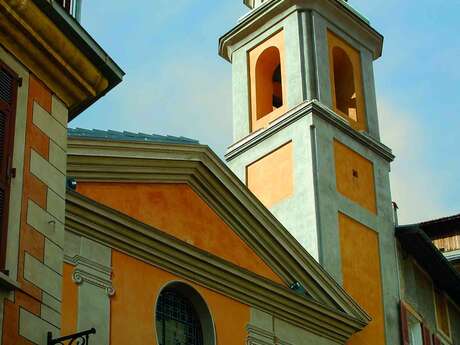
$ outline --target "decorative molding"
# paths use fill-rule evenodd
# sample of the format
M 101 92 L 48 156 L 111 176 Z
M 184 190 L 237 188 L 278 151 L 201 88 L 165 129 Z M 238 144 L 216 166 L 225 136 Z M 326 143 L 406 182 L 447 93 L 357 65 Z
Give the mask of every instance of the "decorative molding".
M 36 75 L 70 108 L 78 106 L 83 103 L 89 102 L 107 90 L 109 83 L 99 66 L 94 63 L 71 41 L 69 32 L 62 31 L 53 22 L 32 0 L 0 0 L 0 36 L 3 45 Z M 47 3 L 49 8 L 52 4 Z
M 72 191 L 68 191 L 66 207 L 66 225 L 68 231 L 84 236 L 158 267 L 178 276 L 201 285 L 273 315 L 280 319 L 326 338 L 343 343 L 354 333 L 360 330 L 367 324 L 367 320 L 358 318 L 305 296 L 301 296 L 288 288 L 266 279 L 211 254 L 201 250 L 161 231 L 151 227 Z
M 78 181 L 154 183 L 186 183 L 234 230 L 236 234 L 252 248 L 285 282 L 287 286 L 297 281 L 302 284 L 310 295 L 316 300 L 325 305 L 342 310 L 366 324 L 371 318 L 294 238 L 273 215 L 248 189 L 228 167 L 207 146 L 197 145 L 181 145 L 135 142 L 110 141 L 69 138 L 68 153 L 68 176 L 76 177 Z
M 111 278 L 112 272 L 112 268 L 104 266 L 98 263 L 78 255 L 71 257 L 65 254 L 64 259 L 65 262 L 75 266 L 75 268 L 72 274 L 72 280 L 78 285 L 85 283 L 93 285 L 105 290 L 108 296 L 111 297 L 115 295 L 115 290 L 112 284 Z
M 395 157 L 392 153 L 391 149 L 374 139 L 364 132 L 359 132 L 355 130 L 349 125 L 345 119 L 341 117 L 317 100 L 307 101 L 292 109 L 282 116 L 271 122 L 268 127 L 252 133 L 229 147 L 225 157 L 228 162 L 256 145 L 267 138 L 275 134 L 293 123 L 306 116 L 318 116 L 365 146 L 384 159 L 389 162 L 393 161 Z
M 347 26 L 347 32 L 353 32 L 359 39 L 372 53 L 375 59 L 381 56 L 383 47 L 383 36 L 370 26 L 367 21 L 350 7 L 340 1 L 334 0 L 271 0 L 255 8 L 240 19 L 236 26 L 222 36 L 219 40 L 219 55 L 228 61 L 232 62 L 232 54 L 256 34 L 259 29 L 276 20 L 277 22 L 283 18 L 296 11 L 316 11 L 336 25 L 340 22 Z
M 276 337 L 274 333 L 263 329 L 253 325 L 249 324 L 246 328 L 248 333 L 247 341 L 247 345 L 273 345 L 277 344 L 276 339 Z

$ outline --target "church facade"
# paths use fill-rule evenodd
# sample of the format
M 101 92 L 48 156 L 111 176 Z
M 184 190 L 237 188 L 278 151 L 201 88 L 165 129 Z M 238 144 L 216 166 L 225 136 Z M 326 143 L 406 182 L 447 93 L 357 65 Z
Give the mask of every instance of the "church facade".
M 458 236 L 458 217 L 408 226 L 398 225 L 391 197 L 389 175 L 393 154 L 380 138 L 372 62 L 382 55 L 383 36 L 344 0 L 244 0 L 250 10 L 219 42 L 219 55 L 233 65 L 233 140 L 223 162 L 209 147 L 189 138 L 67 128 L 67 123 L 123 80 L 123 72 L 77 23 L 80 1 L 0 0 L 0 113 L 3 121 L 2 182 L 2 234 L 0 240 L 1 344 L 59 344 L 120 344 L 197 345 L 250 344 L 451 345 L 460 344 L 460 276 L 453 266 L 456 247 L 443 256 L 436 233 Z

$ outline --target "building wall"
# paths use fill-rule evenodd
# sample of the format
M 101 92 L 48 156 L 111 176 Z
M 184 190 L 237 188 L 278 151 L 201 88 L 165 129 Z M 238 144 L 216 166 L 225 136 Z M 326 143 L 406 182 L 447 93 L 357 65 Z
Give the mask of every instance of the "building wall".
M 155 314 L 156 302 L 162 289 L 170 282 L 182 281 L 197 290 L 206 302 L 214 323 L 218 343 L 244 344 L 247 336 L 246 326 L 249 321 L 250 307 L 232 299 L 169 273 L 162 269 L 84 237 L 79 236 L 68 231 L 66 235 L 66 258 L 64 283 L 62 289 L 64 298 L 62 308 L 63 312 L 62 327 L 70 332 L 79 331 L 95 327 L 98 333 L 91 336 L 91 342 L 97 344 L 157 344 L 155 325 Z
M 278 344 L 291 345 L 309 343 L 321 345 L 331 345 L 336 343 L 323 337 L 302 329 L 261 310 L 228 297 L 220 293 L 168 272 L 160 267 L 136 258 L 88 238 L 82 237 L 67 229 L 65 241 L 66 263 L 64 267 L 63 299 L 62 310 L 62 329 L 72 332 L 93 327 L 97 328 L 97 333 L 91 337 L 91 343 L 104 345 L 131 344 L 157 344 L 155 317 L 156 304 L 159 294 L 164 287 L 173 282 L 182 282 L 196 290 L 204 300 L 211 315 L 217 344 L 248 344 L 253 345 L 262 344 L 273 345 Z
M 60 333 L 60 317 L 62 266 L 64 234 L 65 185 L 67 128 L 67 109 L 59 99 L 13 57 L 0 46 L 0 58 L 22 78 L 22 84 L 19 88 L 16 121 L 13 166 L 16 170 L 16 177 L 12 179 L 6 265 L 11 277 L 22 289 L 7 294 L 3 304 L 2 344 L 41 344 L 45 342 L 46 332 L 51 331 L 56 335 Z

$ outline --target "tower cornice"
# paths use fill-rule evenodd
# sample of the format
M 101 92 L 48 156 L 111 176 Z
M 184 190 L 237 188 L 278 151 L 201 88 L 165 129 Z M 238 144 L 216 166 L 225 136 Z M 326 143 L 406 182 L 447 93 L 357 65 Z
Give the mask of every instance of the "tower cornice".
M 253 38 L 258 29 L 276 22 L 294 12 L 309 11 L 314 11 L 334 22 L 337 26 L 353 27 L 355 30 L 346 30 L 349 32 L 353 31 L 358 35 L 360 39 L 372 53 L 375 60 L 382 55 L 383 43 L 384 37 L 372 27 L 366 19 L 351 9 L 351 7 L 342 1 L 334 0 L 271 0 L 255 8 L 240 20 L 236 26 L 219 39 L 219 55 L 225 59 L 231 62 L 233 53 L 240 46 Z
M 359 132 L 354 129 L 341 117 L 317 100 L 307 101 L 292 109 L 282 116 L 271 122 L 268 126 L 250 134 L 246 137 L 230 146 L 225 156 L 226 161 L 230 161 L 239 155 L 262 141 L 295 122 L 300 118 L 306 116 L 318 116 L 342 131 L 352 138 L 363 144 L 384 159 L 389 162 L 393 161 L 395 157 L 390 148 L 372 138 L 364 132 Z

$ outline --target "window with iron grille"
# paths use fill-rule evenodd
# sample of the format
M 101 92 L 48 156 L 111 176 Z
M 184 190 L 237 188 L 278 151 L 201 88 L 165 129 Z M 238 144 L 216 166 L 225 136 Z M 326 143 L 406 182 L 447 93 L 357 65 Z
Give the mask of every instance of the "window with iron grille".
M 190 300 L 177 291 L 171 290 L 164 290 L 160 295 L 157 303 L 156 324 L 157 333 L 159 345 L 203 345 L 202 326 L 198 314 Z
M 13 144 L 14 127 L 16 111 L 17 85 L 18 79 L 17 75 L 0 60 L 0 269 L 5 269 L 6 242 L 8 222 L 8 210 L 10 185 Z

